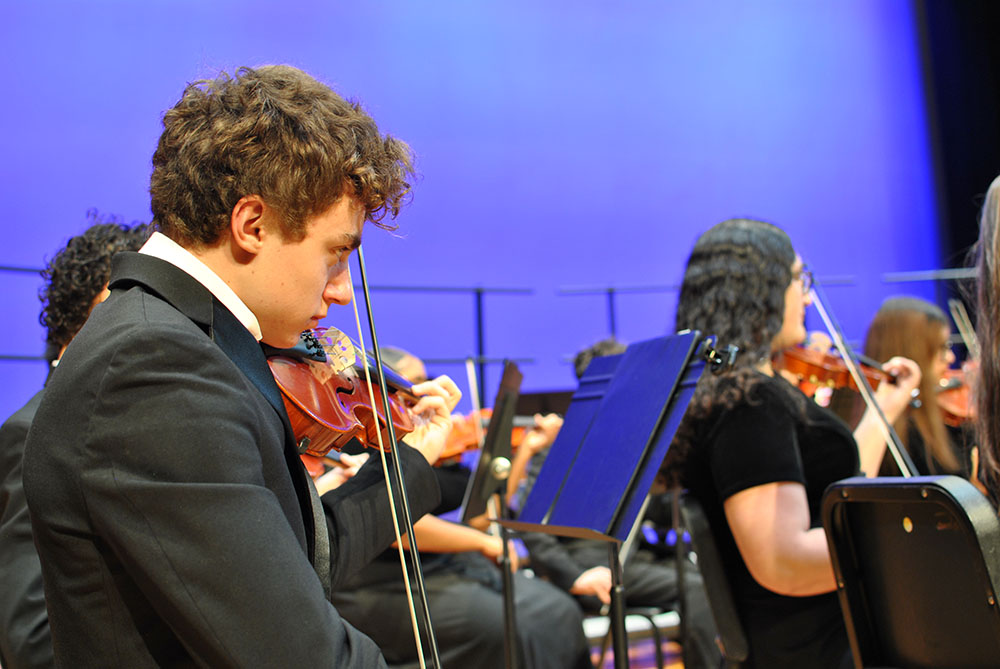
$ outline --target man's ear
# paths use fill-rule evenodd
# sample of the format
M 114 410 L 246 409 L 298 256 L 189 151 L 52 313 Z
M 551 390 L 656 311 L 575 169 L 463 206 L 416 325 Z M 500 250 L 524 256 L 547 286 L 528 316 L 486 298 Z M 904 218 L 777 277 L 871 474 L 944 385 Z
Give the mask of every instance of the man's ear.
M 233 243 L 242 251 L 255 256 L 263 245 L 264 237 L 269 231 L 265 230 L 264 219 L 269 212 L 267 205 L 258 195 L 249 195 L 241 198 L 234 207 L 231 213 L 230 229 Z

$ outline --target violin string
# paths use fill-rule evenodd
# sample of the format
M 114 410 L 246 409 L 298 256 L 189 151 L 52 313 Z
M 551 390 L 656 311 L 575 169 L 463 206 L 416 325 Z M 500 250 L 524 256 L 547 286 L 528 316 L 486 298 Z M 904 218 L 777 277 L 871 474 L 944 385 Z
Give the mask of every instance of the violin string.
M 432 626 L 420 558 L 402 472 L 388 397 L 388 390 L 383 371 L 366 272 L 363 250 L 359 244 L 358 251 L 358 262 L 361 282 L 366 302 L 366 310 L 378 377 L 386 419 L 386 427 L 393 446 L 390 453 L 403 521 L 410 547 L 409 553 L 413 568 L 413 579 L 416 584 L 429 652 L 435 669 L 442 667 Z M 416 609 L 413 605 L 411 591 L 406 575 L 406 563 L 403 557 L 399 525 L 393 512 L 394 526 L 401 557 L 401 564 L 411 612 L 411 621 L 415 629 L 415 640 L 421 669 L 425 668 L 421 638 L 417 630 Z M 374 412 L 378 443 L 391 506 L 395 505 L 386 464 L 385 450 L 377 412 Z M 353 286 L 350 281 L 352 300 L 360 340 L 361 328 Z M 371 393 L 371 382 L 367 354 L 363 354 L 366 379 Z M 374 411 L 374 393 L 370 395 Z

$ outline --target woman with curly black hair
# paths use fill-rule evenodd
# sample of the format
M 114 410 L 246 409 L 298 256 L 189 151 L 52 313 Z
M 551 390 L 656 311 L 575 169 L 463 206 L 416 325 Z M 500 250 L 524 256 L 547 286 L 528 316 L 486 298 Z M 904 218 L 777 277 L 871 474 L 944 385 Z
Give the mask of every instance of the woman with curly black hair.
M 689 258 L 679 298 L 676 327 L 717 335 L 720 343 L 737 345 L 741 351 L 732 369 L 720 375 L 704 375 L 665 463 L 667 477 L 681 482 L 706 510 L 750 643 L 749 667 L 850 667 L 848 642 L 835 593 L 834 573 L 818 510 L 826 485 L 859 472 L 877 473 L 886 446 L 871 411 L 865 415 L 853 434 L 839 418 L 813 403 L 772 369 L 772 355 L 805 341 L 804 310 L 811 303 L 810 276 L 785 233 L 772 224 L 750 219 L 731 219 L 718 224 L 700 237 Z M 903 411 L 920 379 L 920 370 L 912 361 L 893 357 L 884 367 L 898 376 L 897 385 L 882 384 L 875 397 L 890 421 Z

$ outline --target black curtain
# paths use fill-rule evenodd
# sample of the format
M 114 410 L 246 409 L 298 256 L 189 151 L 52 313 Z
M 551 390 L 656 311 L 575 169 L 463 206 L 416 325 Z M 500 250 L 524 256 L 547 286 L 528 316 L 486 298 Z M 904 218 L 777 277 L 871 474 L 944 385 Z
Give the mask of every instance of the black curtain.
M 915 0 L 932 144 L 936 174 L 942 267 L 964 266 L 967 252 L 978 236 L 977 224 L 978 212 L 988 185 L 1000 171 L 1000 3 L 991 0 Z

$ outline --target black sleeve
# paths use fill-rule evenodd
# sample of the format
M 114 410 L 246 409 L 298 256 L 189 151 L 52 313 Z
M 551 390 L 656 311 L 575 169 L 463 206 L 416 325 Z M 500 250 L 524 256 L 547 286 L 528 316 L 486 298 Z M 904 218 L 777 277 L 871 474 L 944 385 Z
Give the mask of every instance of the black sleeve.
M 395 538 L 381 461 L 377 454 L 373 454 L 356 475 L 341 486 L 323 495 L 321 499 L 326 515 L 331 547 L 331 582 L 334 589 L 343 584 L 392 544 Z M 439 505 L 441 493 L 435 472 L 421 453 L 401 441 L 398 448 L 410 510 L 414 522 Z M 397 515 L 402 512 L 397 499 Z
M 556 536 L 539 533 L 524 533 L 520 535 L 528 550 L 531 568 L 539 575 L 547 579 L 564 591 L 569 592 L 575 581 L 586 569 L 575 561 L 562 542 Z
M 563 590 L 568 592 L 576 580 L 586 569 L 575 560 L 560 539 L 552 535 L 532 532 L 527 532 L 520 535 L 529 553 L 530 565 L 533 570 Z M 533 457 L 527 469 L 524 481 L 518 493 L 520 497 L 520 505 L 528 497 L 540 472 L 549 451 L 546 449 Z
M 16 669 L 20 667 L 48 667 L 53 665 L 53 653 L 40 564 L 33 541 L 29 516 L 22 483 L 22 458 L 25 438 L 40 397 L 41 392 L 0 428 L 0 541 L 0 658 L 5 669 Z
M 790 408 L 776 396 L 777 390 L 761 388 L 761 392 L 750 402 L 739 405 L 721 415 L 707 442 L 709 463 L 720 500 L 724 500 L 743 490 L 773 482 L 795 482 L 806 485 L 799 448 L 795 421 Z
M 431 512 L 436 516 L 459 508 L 463 501 L 471 476 L 471 471 L 462 464 L 446 464 L 433 467 L 441 489 L 441 503 Z

